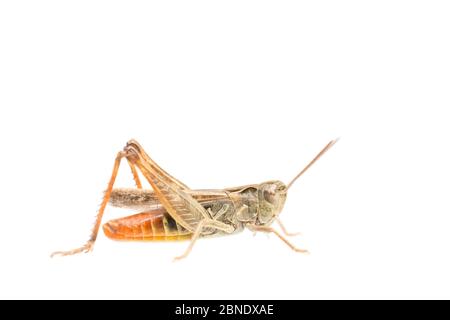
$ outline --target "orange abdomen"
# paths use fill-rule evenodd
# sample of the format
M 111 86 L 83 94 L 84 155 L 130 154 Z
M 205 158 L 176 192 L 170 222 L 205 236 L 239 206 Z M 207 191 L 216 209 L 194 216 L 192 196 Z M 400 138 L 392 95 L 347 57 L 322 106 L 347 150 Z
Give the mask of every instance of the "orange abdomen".
M 112 220 L 104 224 L 103 227 L 104 232 L 107 237 L 116 240 L 129 240 L 152 241 L 159 241 L 182 240 L 191 238 L 191 232 L 187 230 L 176 222 L 166 211 L 166 210 L 162 208 L 146 212 L 140 213 L 126 217 Z

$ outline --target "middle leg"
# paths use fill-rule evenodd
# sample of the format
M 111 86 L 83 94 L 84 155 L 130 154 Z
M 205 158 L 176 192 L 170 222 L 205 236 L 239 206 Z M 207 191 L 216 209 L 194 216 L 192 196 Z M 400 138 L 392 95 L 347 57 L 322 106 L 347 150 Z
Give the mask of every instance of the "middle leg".
M 236 229 L 232 226 L 218 221 L 213 220 L 205 219 L 200 221 L 191 239 L 191 241 L 188 247 L 183 254 L 174 258 L 174 261 L 180 260 L 187 257 L 192 250 L 193 247 L 198 238 L 200 237 L 204 228 L 211 228 L 222 231 L 227 233 L 231 233 Z

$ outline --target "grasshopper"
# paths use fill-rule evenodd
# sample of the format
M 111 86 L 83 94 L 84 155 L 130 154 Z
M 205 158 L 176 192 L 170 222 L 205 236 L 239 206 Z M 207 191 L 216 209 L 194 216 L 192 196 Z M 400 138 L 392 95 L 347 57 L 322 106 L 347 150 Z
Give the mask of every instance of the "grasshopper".
M 159 166 L 148 155 L 137 141 L 131 139 L 122 150 L 116 156 L 112 173 L 95 221 L 91 236 L 85 245 L 69 251 L 55 251 L 52 256 L 59 255 L 63 256 L 92 251 L 101 223 L 105 209 L 108 203 L 117 207 L 142 210 L 141 213 L 109 221 L 102 226 L 106 236 L 115 240 L 137 240 L 152 241 L 183 240 L 190 239 L 190 243 L 184 253 L 174 259 L 184 259 L 191 251 L 197 239 L 203 237 L 237 233 L 246 228 L 254 232 L 273 233 L 295 251 L 304 253 L 308 251 L 296 247 L 287 240 L 283 235 L 271 226 L 276 220 L 285 236 L 295 235 L 286 231 L 278 216 L 282 210 L 287 196 L 287 192 L 296 180 L 306 171 L 328 150 L 338 141 L 331 140 L 287 186 L 282 181 L 274 180 L 261 183 L 217 190 L 208 189 L 202 190 L 192 190 L 183 183 L 172 176 Z M 135 189 L 123 188 L 113 188 L 122 158 L 127 160 L 136 185 Z M 153 191 L 143 189 L 139 176 L 138 170 L 152 186 Z

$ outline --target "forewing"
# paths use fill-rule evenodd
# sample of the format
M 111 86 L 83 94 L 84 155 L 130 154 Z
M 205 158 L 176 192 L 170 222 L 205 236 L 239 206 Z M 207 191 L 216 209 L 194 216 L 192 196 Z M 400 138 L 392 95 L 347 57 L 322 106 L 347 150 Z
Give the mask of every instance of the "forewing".
M 149 189 L 123 188 L 116 188 L 112 190 L 109 202 L 111 206 L 122 208 L 137 210 L 151 210 L 160 208 L 162 205 L 158 197 L 154 191 Z M 228 199 L 228 193 L 223 190 L 214 190 L 210 189 L 196 190 L 185 189 L 183 190 L 192 197 L 204 207 L 209 203 L 215 202 Z
M 162 206 L 156 194 L 151 190 L 146 189 L 126 188 L 116 188 L 112 190 L 109 202 L 111 206 L 122 208 L 137 210 L 151 210 L 160 208 Z

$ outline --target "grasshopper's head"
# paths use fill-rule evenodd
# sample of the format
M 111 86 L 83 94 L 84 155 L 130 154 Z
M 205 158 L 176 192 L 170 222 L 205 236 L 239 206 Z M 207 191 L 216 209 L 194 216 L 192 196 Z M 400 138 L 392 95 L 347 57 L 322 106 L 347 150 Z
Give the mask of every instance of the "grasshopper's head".
M 258 191 L 259 209 L 258 222 L 263 225 L 267 225 L 271 223 L 279 214 L 283 208 L 286 199 L 287 193 L 287 188 L 285 184 L 280 181 L 269 181 L 263 183 L 259 185 Z
M 269 225 L 280 213 L 283 208 L 287 195 L 287 191 L 300 176 L 305 172 L 328 150 L 336 143 L 338 139 L 329 142 L 301 172 L 294 177 L 288 185 L 286 185 L 280 181 L 271 181 L 265 182 L 259 185 L 258 192 L 259 208 L 258 223 L 261 225 Z

